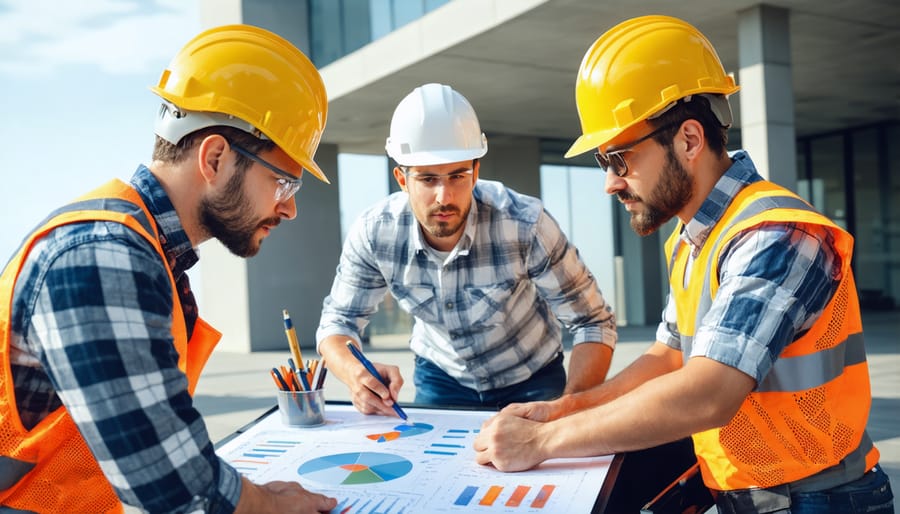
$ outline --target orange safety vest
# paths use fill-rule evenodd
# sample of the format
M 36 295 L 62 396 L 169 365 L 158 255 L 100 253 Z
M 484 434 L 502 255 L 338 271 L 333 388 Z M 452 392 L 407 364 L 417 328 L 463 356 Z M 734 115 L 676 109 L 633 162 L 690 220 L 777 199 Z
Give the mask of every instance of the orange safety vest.
M 167 259 L 158 240 L 156 227 L 138 192 L 119 180 L 113 180 L 58 211 L 46 222 L 29 236 L 0 276 L 0 391 L 0 489 L 0 511 L 5 507 L 24 511 L 81 513 L 122 512 L 123 507 L 65 407 L 58 408 L 29 431 L 24 428 L 19 417 L 10 366 L 11 308 L 15 283 L 26 259 L 35 242 L 56 228 L 66 224 L 89 221 L 111 221 L 121 223 L 143 236 L 157 251 L 164 263 Z M 191 340 L 187 340 L 185 321 L 174 278 L 169 270 L 173 304 L 172 321 L 173 343 L 179 355 L 178 367 L 187 374 L 189 394 L 193 394 L 202 369 L 222 334 L 201 320 L 197 319 Z
M 744 401 L 728 425 L 694 434 L 693 439 L 704 482 L 710 489 L 729 490 L 775 486 L 807 478 L 842 462 L 860 476 L 878 462 L 879 454 L 865 430 L 871 402 L 870 384 L 862 333 L 862 325 L 855 283 L 850 265 L 853 245 L 852 237 L 791 192 L 770 182 L 760 181 L 747 186 L 737 195 L 713 229 L 693 262 L 691 276 L 684 280 L 691 249 L 680 240 L 681 222 L 664 245 L 669 261 L 670 290 L 677 307 L 677 326 L 680 333 L 685 362 L 690 356 L 691 343 L 718 290 L 720 252 L 741 231 L 765 222 L 806 223 L 825 226 L 832 232 L 841 262 L 842 278 L 835 293 L 818 320 L 809 331 L 786 346 L 769 372 Z

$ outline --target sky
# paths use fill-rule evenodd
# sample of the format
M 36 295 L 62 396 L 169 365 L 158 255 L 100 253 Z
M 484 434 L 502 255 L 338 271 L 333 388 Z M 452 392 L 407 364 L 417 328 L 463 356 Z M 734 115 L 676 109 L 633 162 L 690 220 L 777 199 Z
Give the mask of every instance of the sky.
M 139 164 L 149 164 L 154 139 L 152 126 L 161 101 L 148 88 L 154 85 L 170 60 L 185 43 L 202 30 L 197 0 L 0 0 L 0 146 L 0 260 L 4 265 L 17 248 L 23 237 L 53 210 L 112 178 L 128 179 Z M 347 227 L 360 211 L 389 192 L 381 171 L 385 169 L 385 156 L 339 155 L 342 226 Z M 551 188 L 558 186 L 554 180 L 542 185 L 551 212 L 558 212 L 557 217 L 593 269 L 608 256 L 590 246 L 606 239 L 596 237 L 596 227 L 579 227 L 564 215 L 573 201 L 564 196 L 554 202 Z M 597 173 L 591 174 L 586 183 L 569 184 L 569 194 L 589 195 L 591 201 L 607 196 L 597 189 Z M 609 297 L 613 296 L 611 286 L 601 284 Z
M 154 139 L 153 124 L 160 100 L 149 90 L 176 52 L 201 29 L 197 2 L 190 0 L 0 0 L 0 179 L 0 260 L 4 265 L 28 231 L 54 209 L 112 178 L 128 179 L 139 164 L 149 164 Z

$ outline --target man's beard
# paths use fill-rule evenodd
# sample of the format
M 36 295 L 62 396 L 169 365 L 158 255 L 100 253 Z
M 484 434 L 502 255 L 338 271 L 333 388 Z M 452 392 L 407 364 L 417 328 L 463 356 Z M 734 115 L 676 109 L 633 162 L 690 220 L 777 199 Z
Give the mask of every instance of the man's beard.
M 423 227 L 428 233 L 437 238 L 442 238 L 451 236 L 460 231 L 466 219 L 461 215 L 461 211 L 456 206 L 446 206 L 431 211 L 429 214 L 429 220 L 431 215 L 438 213 L 455 213 L 461 217 L 456 224 L 451 224 L 447 222 L 436 222 Z
M 229 181 L 221 195 L 213 198 L 205 198 L 201 200 L 199 207 L 199 220 L 202 228 L 212 237 L 218 240 L 233 254 L 240 257 L 251 257 L 257 254 L 261 245 L 261 240 L 255 240 L 254 236 L 259 228 L 265 225 L 276 226 L 281 222 L 278 216 L 257 221 L 254 217 L 251 203 L 243 191 L 244 173 L 236 173 Z
M 625 191 L 618 193 L 619 200 L 636 200 L 641 201 L 645 211 L 636 211 L 632 213 L 630 223 L 632 228 L 638 235 L 645 236 L 651 234 L 678 213 L 692 198 L 693 190 L 693 181 L 676 157 L 671 146 L 667 148 L 667 160 L 659 181 L 646 201 Z

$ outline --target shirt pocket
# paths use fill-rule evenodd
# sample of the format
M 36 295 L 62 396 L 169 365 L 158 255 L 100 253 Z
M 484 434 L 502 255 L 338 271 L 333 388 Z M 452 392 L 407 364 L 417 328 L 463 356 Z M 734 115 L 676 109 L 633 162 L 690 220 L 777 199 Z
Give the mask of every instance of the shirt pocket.
M 472 326 L 483 328 L 495 327 L 503 324 L 507 317 L 510 300 L 516 292 L 515 281 L 505 281 L 498 284 L 482 286 L 471 286 L 464 288 L 464 294 L 467 304 L 467 311 L 469 322 Z
M 439 319 L 434 286 L 427 284 L 393 284 L 390 289 L 391 293 L 397 301 L 398 305 L 404 310 L 414 316 L 427 322 L 434 323 L 439 322 Z

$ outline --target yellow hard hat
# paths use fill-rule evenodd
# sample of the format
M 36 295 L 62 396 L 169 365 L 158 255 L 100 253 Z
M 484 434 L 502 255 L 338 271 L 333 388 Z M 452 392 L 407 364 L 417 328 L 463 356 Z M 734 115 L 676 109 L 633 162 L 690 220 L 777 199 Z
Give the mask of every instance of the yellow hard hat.
M 175 144 L 183 136 L 198 129 L 215 125 L 233 126 L 271 140 L 296 162 L 325 183 L 330 183 L 313 158 L 325 127 L 328 103 L 324 83 L 318 71 L 308 58 L 288 41 L 271 32 L 250 25 L 226 25 L 204 31 L 189 41 L 173 59 L 162 75 L 157 86 L 150 88 L 165 100 L 156 125 L 156 134 Z
M 583 132 L 564 156 L 568 158 L 605 145 L 630 127 L 650 117 L 682 98 L 697 94 L 731 95 L 739 89 L 732 76 L 726 74 L 718 56 L 711 44 L 696 28 L 680 19 L 666 16 L 650 15 L 631 19 L 614 26 L 596 40 L 584 56 L 576 81 L 576 102 Z

